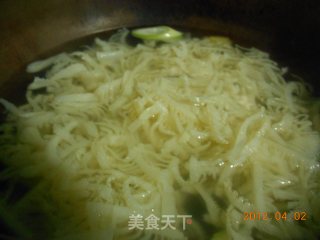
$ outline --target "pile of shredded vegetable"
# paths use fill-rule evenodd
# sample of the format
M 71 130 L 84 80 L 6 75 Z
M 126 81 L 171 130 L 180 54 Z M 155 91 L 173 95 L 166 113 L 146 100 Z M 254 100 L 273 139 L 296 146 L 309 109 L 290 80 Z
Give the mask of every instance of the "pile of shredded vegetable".
M 94 45 L 82 51 L 64 53 L 30 64 L 27 70 L 32 73 L 40 72 L 28 87 L 26 95 L 27 103 L 18 107 L 3 99 L 0 100 L 8 112 L 7 121 L 1 125 L 0 145 L 1 161 L 7 166 L 0 176 L 2 180 L 25 183 L 28 190 L 17 199 L 7 203 L 11 213 L 33 233 L 33 239 L 209 239 L 215 240 L 232 239 L 315 239 L 320 230 L 320 167 L 319 163 L 320 143 L 319 130 L 320 104 L 312 98 L 305 84 L 297 79 L 286 82 L 287 69 L 279 67 L 266 53 L 256 49 L 244 49 L 222 38 L 206 37 L 201 39 L 188 37 L 170 43 L 157 43 L 150 41 L 132 46 L 126 43 L 127 30 L 122 30 L 107 40 L 95 39 Z M 183 230 L 181 221 L 174 229 L 128 229 L 129 216 L 136 214 L 146 217 L 152 213 L 159 218 L 163 215 L 192 215 L 192 222 Z M 244 219 L 247 213 L 261 214 L 261 219 Z M 305 212 L 307 220 L 295 220 L 293 215 Z M 268 213 L 269 220 L 262 220 L 262 213 Z M 281 213 L 281 219 L 273 219 L 277 212 Z M 5 197 L 10 198 L 9 190 Z

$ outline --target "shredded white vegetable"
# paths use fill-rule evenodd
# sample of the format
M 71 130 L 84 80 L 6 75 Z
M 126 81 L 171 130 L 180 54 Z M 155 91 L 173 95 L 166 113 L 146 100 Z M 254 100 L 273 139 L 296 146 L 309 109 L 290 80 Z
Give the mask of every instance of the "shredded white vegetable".
M 45 70 L 45 76 L 36 77 L 27 89 L 27 104 L 17 107 L 2 98 L 0 103 L 9 111 L 8 121 L 1 126 L 1 160 L 12 171 L 5 171 L 1 176 L 6 179 L 21 178 L 30 186 L 30 191 L 13 204 L 14 213 L 34 232 L 35 239 L 187 239 L 315 239 L 320 232 L 320 167 L 319 102 L 312 101 L 305 85 L 299 81 L 286 81 L 284 77 L 285 71 L 269 58 L 268 54 L 256 49 L 246 49 L 212 38 L 187 38 L 173 43 L 128 45 L 125 41 L 128 31 L 123 30 L 107 41 L 96 39 L 94 45 L 87 50 L 61 54 L 30 64 L 27 71 L 34 73 Z M 192 221 L 184 232 L 180 224 L 175 230 L 128 230 L 129 215 L 136 213 L 145 216 L 153 214 L 159 218 L 163 215 L 193 214 Z M 270 219 L 276 212 L 287 213 L 287 220 L 245 220 L 245 213 L 260 213 L 267 212 Z M 306 212 L 307 221 L 292 220 L 294 212 Z

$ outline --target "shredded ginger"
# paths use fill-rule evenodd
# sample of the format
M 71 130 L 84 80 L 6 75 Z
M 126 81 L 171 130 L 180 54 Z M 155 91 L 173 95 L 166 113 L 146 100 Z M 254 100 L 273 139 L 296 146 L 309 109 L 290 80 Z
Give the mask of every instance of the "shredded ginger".
M 253 48 L 246 49 L 225 41 L 212 41 L 212 37 L 196 38 L 187 37 L 176 42 L 164 43 L 145 42 L 132 46 L 126 43 L 127 30 L 122 30 L 106 41 L 96 38 L 93 46 L 81 51 L 61 54 L 30 64 L 27 71 L 34 73 L 40 72 L 29 85 L 26 93 L 27 103 L 18 107 L 2 98 L 1 102 L 9 112 L 6 123 L 1 125 L 0 147 L 2 162 L 8 167 L 1 173 L 1 179 L 19 179 L 29 190 L 10 204 L 12 212 L 33 231 L 34 239 L 210 239 L 315 239 L 320 230 L 320 170 L 319 159 L 320 147 L 319 128 L 320 104 L 312 99 L 306 84 L 296 79 L 284 80 L 290 74 L 269 58 L 269 54 Z M 165 215 L 192 215 L 192 221 L 183 228 L 182 221 L 174 225 L 175 229 L 147 229 L 145 218 L 152 214 L 159 218 L 158 224 L 161 228 L 161 217 Z M 128 229 L 131 215 L 143 215 L 144 229 Z M 261 219 L 245 219 L 249 213 L 261 214 Z M 294 220 L 298 213 L 306 213 L 307 220 Z M 262 213 L 268 213 L 269 220 L 262 220 Z M 280 214 L 280 221 L 274 218 Z

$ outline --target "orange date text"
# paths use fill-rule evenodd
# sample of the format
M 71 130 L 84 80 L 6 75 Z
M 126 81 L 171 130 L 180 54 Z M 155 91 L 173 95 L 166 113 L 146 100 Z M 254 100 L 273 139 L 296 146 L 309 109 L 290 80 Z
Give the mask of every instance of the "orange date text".
M 295 212 L 291 213 L 283 212 L 278 211 L 274 213 L 266 212 L 258 212 L 251 211 L 253 212 L 244 212 L 243 220 L 247 221 L 249 220 L 253 221 L 254 220 L 268 220 L 285 221 L 291 219 L 297 221 L 303 221 L 307 220 L 307 213 L 305 212 Z

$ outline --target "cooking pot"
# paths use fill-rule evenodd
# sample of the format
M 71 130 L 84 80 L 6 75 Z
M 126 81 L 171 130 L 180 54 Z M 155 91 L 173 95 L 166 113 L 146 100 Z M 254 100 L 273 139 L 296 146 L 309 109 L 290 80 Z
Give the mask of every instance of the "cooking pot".
M 45 1 L 35 0 L 17 0 L 13 1 L 3 0 L 0 3 L 0 97 L 8 99 L 13 102 L 21 104 L 24 100 L 24 93 L 27 85 L 32 80 L 32 76 L 24 72 L 28 63 L 44 58 L 62 51 L 70 51 L 81 45 L 92 43 L 93 36 L 107 37 L 114 30 L 125 27 L 129 28 L 158 25 L 167 25 L 190 32 L 194 35 L 224 35 L 230 37 L 234 42 L 247 47 L 255 47 L 270 53 L 272 58 L 284 66 L 288 66 L 290 70 L 303 78 L 313 87 L 315 95 L 320 95 L 320 82 L 318 78 L 320 74 L 319 62 L 320 38 L 318 32 L 320 28 L 320 6 L 317 1 L 277 0 L 209 0 L 205 1 L 193 0 L 176 1 L 172 0 L 153 1 L 147 0 L 80 0 L 49 0 Z
M 313 85 L 315 94 L 319 95 L 319 82 L 316 76 L 319 76 L 318 57 L 319 52 L 320 9 L 318 1 L 278 0 L 210 0 L 206 1 L 186 0 L 182 1 L 166 0 L 158 1 L 138 0 L 134 1 L 126 0 L 81 0 L 50 0 L 46 1 L 34 0 L 17 0 L 13 1 L 5 0 L 0 2 L 0 96 L 5 97 L 17 103 L 23 101 L 25 87 L 31 81 L 31 76 L 24 73 L 27 64 L 37 59 L 49 56 L 60 51 L 72 50 L 76 46 L 92 42 L 92 35 L 98 35 L 119 28 L 165 24 L 189 31 L 195 34 L 216 34 L 229 36 L 237 43 L 249 47 L 256 47 L 271 53 L 271 58 L 290 68 L 293 72 L 300 75 Z

